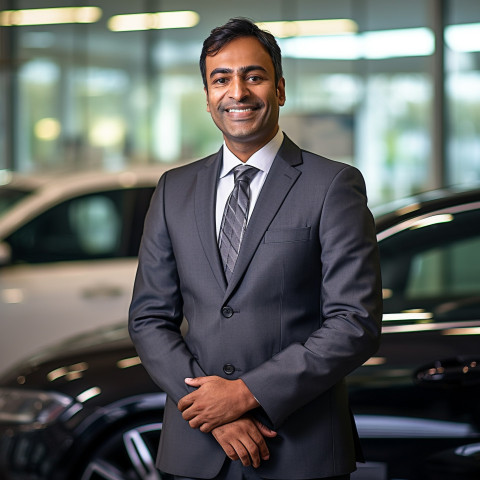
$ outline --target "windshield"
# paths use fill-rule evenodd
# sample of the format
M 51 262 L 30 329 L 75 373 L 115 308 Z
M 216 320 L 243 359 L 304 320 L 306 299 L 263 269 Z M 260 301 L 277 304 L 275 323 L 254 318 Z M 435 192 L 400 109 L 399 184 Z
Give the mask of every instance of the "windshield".
M 15 189 L 7 186 L 2 186 L 0 189 L 0 217 L 6 213 L 12 206 L 30 194 L 28 190 Z

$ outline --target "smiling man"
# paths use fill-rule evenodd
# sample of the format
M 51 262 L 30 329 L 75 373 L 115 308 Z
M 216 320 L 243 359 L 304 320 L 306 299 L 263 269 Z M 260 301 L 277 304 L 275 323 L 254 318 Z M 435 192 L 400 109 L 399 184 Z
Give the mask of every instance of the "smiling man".
M 348 479 L 361 455 L 344 381 L 346 375 L 370 357 L 378 348 L 382 304 L 379 265 L 374 226 L 367 204 L 363 178 L 357 169 L 299 149 L 279 128 L 279 111 L 286 101 L 280 51 L 274 37 L 246 19 L 234 19 L 214 30 L 204 43 L 200 60 L 208 111 L 225 138 L 220 152 L 162 175 L 147 216 L 129 319 L 130 334 L 147 371 L 167 396 L 157 467 L 179 479 Z M 189 331 L 183 338 L 180 327 L 185 317 Z

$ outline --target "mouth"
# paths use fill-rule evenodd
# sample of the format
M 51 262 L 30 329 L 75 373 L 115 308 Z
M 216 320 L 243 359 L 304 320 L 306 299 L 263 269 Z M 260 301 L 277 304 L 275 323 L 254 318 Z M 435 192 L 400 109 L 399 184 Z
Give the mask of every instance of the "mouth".
M 242 109 L 236 108 L 232 108 L 230 109 L 226 109 L 227 112 L 232 113 L 239 113 L 251 111 L 254 109 L 250 108 L 246 108 Z
M 235 107 L 230 107 L 224 108 L 224 111 L 228 113 L 246 113 L 254 111 L 258 109 L 260 107 L 254 106 L 239 106 Z

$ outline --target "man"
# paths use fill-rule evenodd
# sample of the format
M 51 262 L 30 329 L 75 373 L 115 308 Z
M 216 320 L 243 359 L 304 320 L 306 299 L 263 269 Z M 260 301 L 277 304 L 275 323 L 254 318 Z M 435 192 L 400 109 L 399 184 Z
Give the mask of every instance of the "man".
M 219 153 L 166 173 L 159 181 L 146 221 L 130 315 L 130 332 L 143 364 L 153 379 L 168 394 L 157 467 L 180 478 L 211 478 L 233 480 L 244 478 L 292 479 L 348 478 L 359 456 L 356 431 L 348 404 L 344 377 L 370 357 L 378 348 L 381 312 L 381 293 L 378 256 L 372 217 L 367 207 L 363 178 L 356 169 L 301 150 L 278 128 L 279 109 L 285 103 L 285 82 L 282 75 L 280 50 L 273 37 L 245 19 L 232 19 L 205 39 L 200 61 L 209 113 L 225 139 Z M 189 330 L 183 338 L 180 328 L 184 316 Z

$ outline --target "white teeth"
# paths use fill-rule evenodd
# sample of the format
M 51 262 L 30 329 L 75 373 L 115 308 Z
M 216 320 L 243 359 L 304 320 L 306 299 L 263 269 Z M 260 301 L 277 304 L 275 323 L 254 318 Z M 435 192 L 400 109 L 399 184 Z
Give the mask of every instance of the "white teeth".
M 250 111 L 252 111 L 252 109 L 251 108 L 248 108 L 244 109 L 228 109 L 229 112 L 238 113 Z

